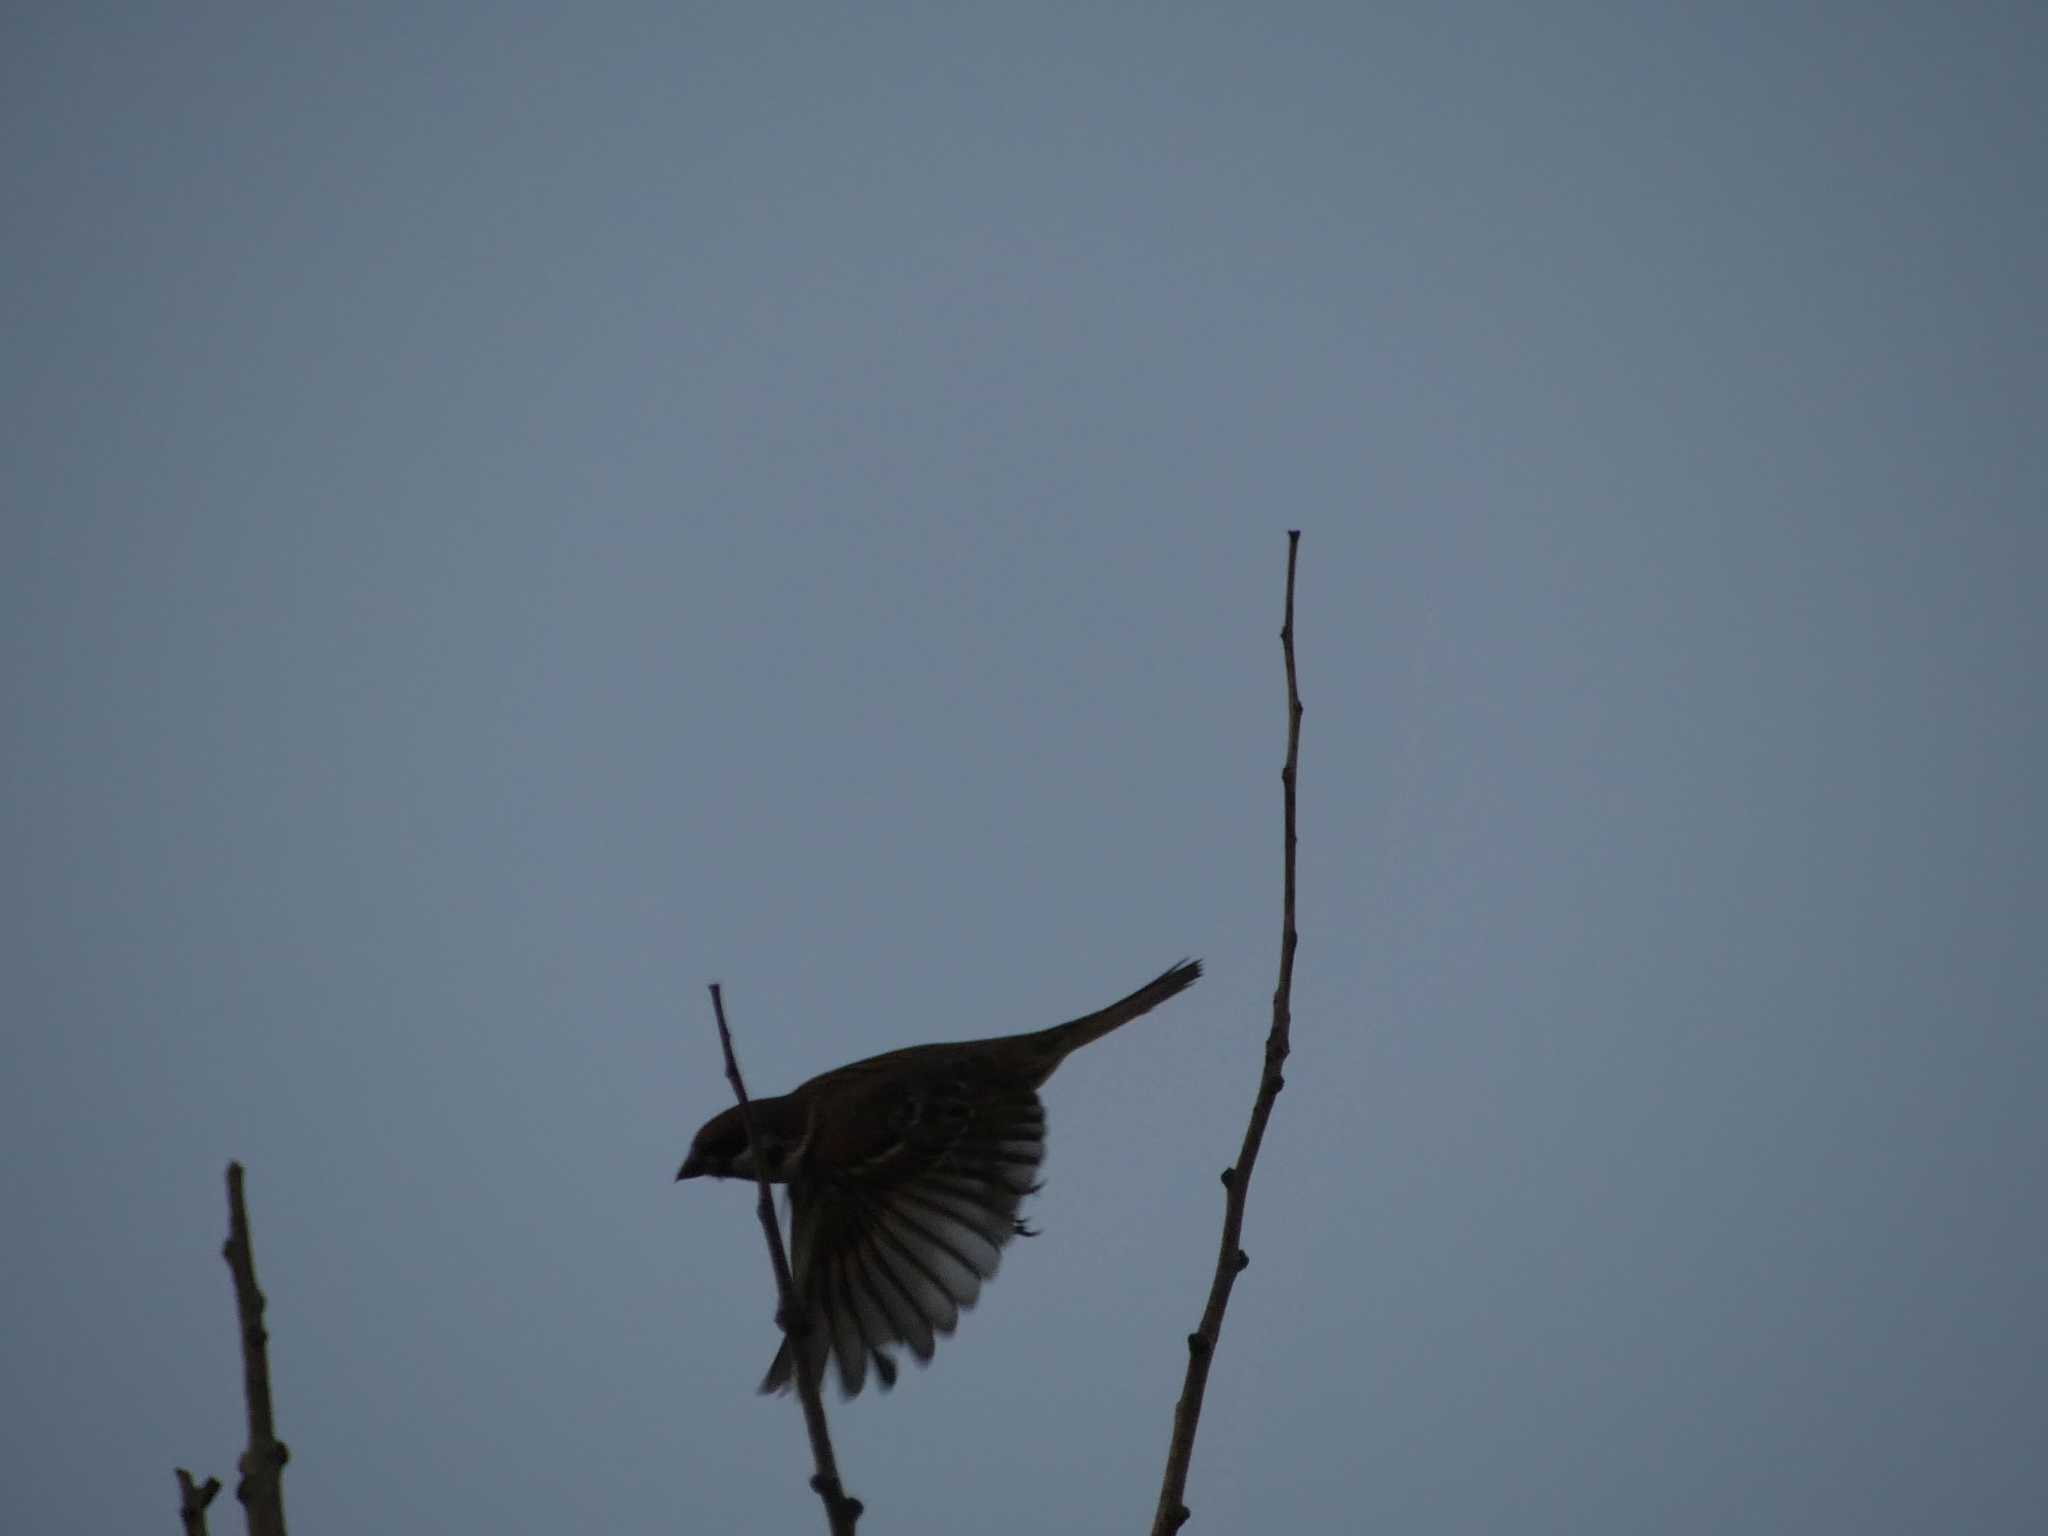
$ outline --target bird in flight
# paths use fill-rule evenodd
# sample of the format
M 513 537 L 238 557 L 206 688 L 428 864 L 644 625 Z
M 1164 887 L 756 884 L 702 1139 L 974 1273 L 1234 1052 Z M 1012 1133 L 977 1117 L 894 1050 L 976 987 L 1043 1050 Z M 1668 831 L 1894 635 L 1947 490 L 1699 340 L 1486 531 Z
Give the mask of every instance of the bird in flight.
M 826 1072 L 779 1097 L 750 1101 L 756 1152 L 752 1154 L 737 1105 L 714 1115 L 697 1133 L 676 1177 L 755 1178 L 757 1163 L 770 1182 L 787 1183 L 796 1314 L 809 1326 L 785 1338 L 761 1385 L 761 1392 L 786 1391 L 793 1382 L 793 1345 L 802 1350 L 806 1374 L 819 1377 L 831 1359 L 846 1397 L 860 1393 L 870 1366 L 885 1391 L 898 1376 L 894 1350 L 903 1345 L 924 1365 L 997 1268 L 1002 1247 L 1028 1229 L 1016 1216 L 1022 1200 L 1038 1188 L 1036 1174 L 1044 1154 L 1045 1120 L 1037 1090 L 1068 1055 L 1182 992 L 1201 976 L 1201 962 L 1189 959 L 1100 1011 L 1036 1032 L 895 1050 Z

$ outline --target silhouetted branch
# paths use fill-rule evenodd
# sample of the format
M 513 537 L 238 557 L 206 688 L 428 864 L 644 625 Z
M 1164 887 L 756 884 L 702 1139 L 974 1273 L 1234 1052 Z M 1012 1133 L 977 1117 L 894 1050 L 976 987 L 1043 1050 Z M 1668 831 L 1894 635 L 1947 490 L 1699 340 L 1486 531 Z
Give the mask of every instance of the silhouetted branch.
M 209 1477 L 204 1484 L 196 1484 L 188 1469 L 178 1468 L 176 1474 L 180 1492 L 179 1512 L 186 1536 L 208 1536 L 206 1510 L 222 1486 L 217 1478 Z
M 712 982 L 710 989 L 728 1080 L 735 1094 L 758 1186 L 758 1214 L 768 1244 L 778 1290 L 778 1324 L 791 1341 L 792 1373 L 802 1406 L 816 1469 L 810 1484 L 823 1500 L 832 1536 L 852 1536 L 864 1506 L 848 1494 L 840 1481 L 822 1402 L 819 1374 L 806 1368 L 806 1356 L 793 1335 L 803 1325 L 796 1304 L 792 1277 L 763 1162 L 758 1155 L 750 1104 L 736 1060 L 723 1006 L 720 985 Z
M 1188 1336 L 1189 1359 L 1182 1393 L 1176 1405 L 1168 1459 L 1151 1536 L 1173 1536 L 1191 1515 L 1183 1497 L 1211 1364 L 1235 1278 L 1250 1264 L 1240 1242 L 1250 1179 L 1271 1112 L 1284 1083 L 1283 1067 L 1290 1050 L 1292 972 L 1296 945 L 1296 781 L 1302 708 L 1298 690 L 1293 639 L 1294 589 L 1299 530 L 1289 530 L 1283 627 L 1280 633 L 1285 668 L 1288 708 L 1287 750 L 1283 772 L 1283 913 L 1279 973 L 1257 1095 L 1236 1163 L 1222 1172 L 1227 1205 L 1212 1284 L 1197 1331 Z
M 241 1334 L 245 1393 L 250 1439 L 241 1461 L 237 1497 L 244 1503 L 250 1536 L 285 1536 L 280 1475 L 290 1453 L 275 1434 L 267 1360 L 267 1335 L 263 1323 L 266 1302 L 257 1284 L 243 1189 L 244 1169 L 232 1161 L 226 1169 L 231 1229 L 222 1251 L 233 1276 Z

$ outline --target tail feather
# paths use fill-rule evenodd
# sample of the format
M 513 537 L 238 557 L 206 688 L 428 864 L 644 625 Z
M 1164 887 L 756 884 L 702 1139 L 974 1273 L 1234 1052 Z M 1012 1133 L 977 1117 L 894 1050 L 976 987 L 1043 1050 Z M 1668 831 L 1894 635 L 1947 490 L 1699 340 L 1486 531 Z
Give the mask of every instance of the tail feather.
M 1056 1060 L 1145 1014 L 1189 987 L 1202 975 L 1202 963 L 1194 958 L 1179 963 L 1124 998 L 1100 1010 L 1039 1032 L 1039 1037 L 1048 1049 L 1056 1052 Z

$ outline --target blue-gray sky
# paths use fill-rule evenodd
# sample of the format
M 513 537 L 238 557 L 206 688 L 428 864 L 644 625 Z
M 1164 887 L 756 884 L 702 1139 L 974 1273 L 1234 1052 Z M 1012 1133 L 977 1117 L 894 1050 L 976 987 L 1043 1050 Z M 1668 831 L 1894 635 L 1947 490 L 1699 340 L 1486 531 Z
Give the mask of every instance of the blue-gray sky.
M 2048 1524 L 2044 747 L 2048 29 L 2031 6 L 17 6 L 4 25 L 0 633 L 5 633 L 4 1258 L 7 1510 L 19 1530 L 172 1529 L 174 1464 L 231 1477 L 242 1438 L 220 1170 L 248 1163 L 294 1521 L 303 1529 L 815 1529 L 794 1408 L 751 1391 L 774 1345 L 767 1268 L 744 1190 L 670 1183 L 690 1131 L 723 1101 L 703 983 L 721 979 L 761 1092 L 873 1049 L 1053 1023 L 1200 953 L 1203 985 L 1060 1073 L 1038 1223 L 931 1369 L 837 1414 L 844 1464 L 876 1531 L 1137 1530 L 1149 1509 L 1276 972 L 1282 530 L 1300 525 L 1304 740 L 1297 1058 L 1267 1149 L 1191 1492 L 1199 1530 L 1997 1532 Z

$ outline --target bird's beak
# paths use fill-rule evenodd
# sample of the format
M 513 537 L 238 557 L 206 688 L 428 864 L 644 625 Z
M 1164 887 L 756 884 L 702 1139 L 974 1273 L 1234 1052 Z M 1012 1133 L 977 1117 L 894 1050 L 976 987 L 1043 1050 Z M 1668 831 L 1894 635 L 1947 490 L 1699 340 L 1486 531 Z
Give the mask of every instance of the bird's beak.
M 707 1171 L 704 1165 L 693 1150 L 680 1167 L 675 1179 L 679 1181 L 701 1176 Z

